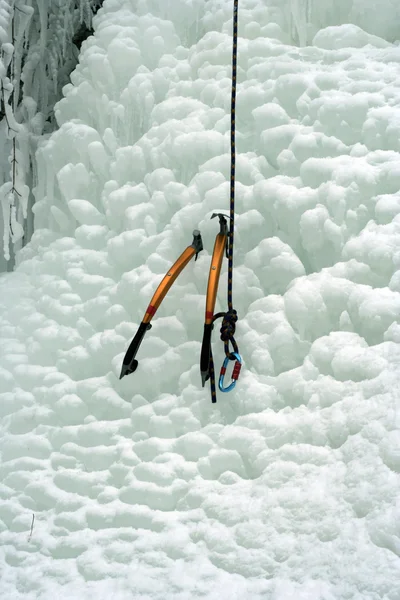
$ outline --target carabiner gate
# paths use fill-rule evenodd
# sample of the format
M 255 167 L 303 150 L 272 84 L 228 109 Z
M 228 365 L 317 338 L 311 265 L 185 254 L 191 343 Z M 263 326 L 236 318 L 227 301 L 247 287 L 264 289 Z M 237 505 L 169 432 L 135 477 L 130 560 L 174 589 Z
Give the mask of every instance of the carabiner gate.
M 224 360 L 223 364 L 221 368 L 219 380 L 219 388 L 221 392 L 228 392 L 234 389 L 237 380 L 239 376 L 242 364 L 242 358 L 238 353 L 234 352 L 233 355 L 236 359 L 233 369 L 231 379 L 231 383 L 226 387 L 224 387 L 224 378 L 226 371 L 227 366 L 229 362 L 230 358 L 227 356 Z

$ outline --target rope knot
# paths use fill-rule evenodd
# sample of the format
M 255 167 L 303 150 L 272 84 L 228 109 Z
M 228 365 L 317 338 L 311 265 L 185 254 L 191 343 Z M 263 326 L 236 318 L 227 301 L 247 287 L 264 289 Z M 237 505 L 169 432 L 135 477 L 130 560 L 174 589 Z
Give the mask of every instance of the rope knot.
M 221 335 L 220 338 L 224 343 L 229 342 L 233 338 L 235 331 L 236 327 L 236 323 L 238 319 L 237 311 L 233 309 L 226 312 L 223 318 L 222 324 L 220 330 Z

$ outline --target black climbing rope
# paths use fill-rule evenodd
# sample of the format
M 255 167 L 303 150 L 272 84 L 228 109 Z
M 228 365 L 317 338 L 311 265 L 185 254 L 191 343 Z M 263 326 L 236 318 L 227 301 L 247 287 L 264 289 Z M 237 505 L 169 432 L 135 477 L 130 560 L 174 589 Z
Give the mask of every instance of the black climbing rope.
M 233 309 L 233 300 L 232 296 L 233 284 L 233 255 L 234 233 L 235 189 L 235 165 L 236 161 L 235 130 L 236 89 L 237 77 L 237 49 L 238 43 L 237 39 L 238 25 L 238 0 L 234 0 L 233 15 L 233 36 L 232 59 L 232 77 L 231 100 L 231 132 L 230 141 L 231 157 L 230 180 L 230 225 L 228 237 L 227 253 L 228 263 L 228 276 L 227 295 L 228 311 L 225 313 L 218 313 L 214 315 L 213 322 L 219 318 L 223 318 L 222 325 L 220 331 L 226 357 L 220 376 L 220 390 L 228 392 L 231 387 L 222 389 L 221 382 L 225 373 L 227 360 L 236 360 L 232 379 L 237 379 L 240 371 L 241 360 L 238 359 L 239 355 L 238 347 L 234 338 L 236 323 L 238 318 L 237 311 Z M 212 353 L 210 350 L 210 361 L 209 366 L 211 393 L 212 402 L 216 403 L 216 388 L 214 364 Z M 233 352 L 229 350 L 229 342 L 232 346 Z

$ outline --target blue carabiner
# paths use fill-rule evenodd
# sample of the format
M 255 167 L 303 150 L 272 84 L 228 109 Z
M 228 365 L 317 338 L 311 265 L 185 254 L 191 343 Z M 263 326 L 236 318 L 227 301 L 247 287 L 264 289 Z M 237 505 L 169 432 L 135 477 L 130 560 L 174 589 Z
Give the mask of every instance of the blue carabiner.
M 234 351 L 233 355 L 235 356 L 236 360 L 234 365 L 232 374 L 231 379 L 231 383 L 226 387 L 224 387 L 224 378 L 226 371 L 227 366 L 229 362 L 229 357 L 226 357 L 221 368 L 219 380 L 219 388 L 221 392 L 228 392 L 234 389 L 237 380 L 239 376 L 242 364 L 242 360 L 240 355 Z

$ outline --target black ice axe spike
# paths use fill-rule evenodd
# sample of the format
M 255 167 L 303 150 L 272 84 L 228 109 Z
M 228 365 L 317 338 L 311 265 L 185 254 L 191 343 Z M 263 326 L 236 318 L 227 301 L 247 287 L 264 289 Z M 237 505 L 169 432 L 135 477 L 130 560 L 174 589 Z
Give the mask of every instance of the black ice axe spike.
M 135 372 L 138 366 L 138 362 L 135 357 L 143 340 L 145 334 L 147 330 L 151 329 L 152 325 L 149 323 L 144 323 L 142 322 L 139 327 L 137 332 L 132 341 L 125 355 L 120 375 L 121 380 L 124 376 Z

